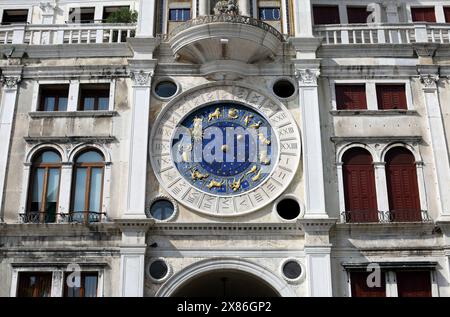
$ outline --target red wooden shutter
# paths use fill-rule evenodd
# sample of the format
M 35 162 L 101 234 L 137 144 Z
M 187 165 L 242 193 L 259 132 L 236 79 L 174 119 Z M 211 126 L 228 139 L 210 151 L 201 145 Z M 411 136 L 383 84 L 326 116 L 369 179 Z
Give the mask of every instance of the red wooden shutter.
M 411 8 L 412 20 L 414 22 L 423 22 L 434 23 L 436 22 L 435 9 L 434 7 L 417 7 L 415 8 Z
M 358 148 L 348 150 L 344 155 L 343 160 L 343 168 L 344 190 L 346 210 L 349 214 L 347 218 L 349 222 L 377 222 L 378 218 L 376 197 L 375 182 L 371 154 L 366 150 Z
M 370 14 L 371 13 L 367 11 L 367 7 L 357 7 L 347 6 L 348 23 L 352 24 L 353 23 L 359 23 L 363 24 L 367 23 L 367 19 Z
M 351 287 L 352 297 L 386 297 L 385 273 L 381 271 L 380 287 L 369 287 L 367 283 L 367 278 L 371 272 L 351 272 L 350 276 L 351 282 Z
M 397 285 L 398 293 L 398 297 L 432 297 L 431 284 L 431 280 L 430 271 L 402 271 L 396 272 Z
M 340 24 L 339 10 L 339 6 L 315 6 L 317 5 L 313 6 L 313 11 L 314 23 L 315 25 L 332 24 Z
M 336 85 L 336 101 L 338 110 L 366 110 L 367 108 L 365 85 Z
M 450 7 L 444 7 L 444 11 L 445 19 L 446 23 L 450 23 Z
M 379 110 L 400 109 L 407 110 L 407 102 L 406 98 L 405 85 L 402 84 L 398 85 L 376 85 L 377 92 L 378 106 Z
M 389 206 L 393 216 L 393 221 L 421 221 L 420 200 L 417 179 L 416 166 L 414 157 L 406 148 L 397 147 L 390 150 L 386 155 L 386 173 L 389 202 Z

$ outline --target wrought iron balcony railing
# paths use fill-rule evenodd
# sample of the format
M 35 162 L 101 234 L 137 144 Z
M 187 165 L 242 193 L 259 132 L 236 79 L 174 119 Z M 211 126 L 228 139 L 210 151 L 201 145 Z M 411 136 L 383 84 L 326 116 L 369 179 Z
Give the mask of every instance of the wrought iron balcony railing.
M 45 25 L 28 24 L 0 26 L 0 44 L 17 44 L 40 45 L 75 44 L 112 43 L 121 43 L 126 41 L 126 38 L 135 36 L 136 24 L 95 24 L 71 24 L 51 25 L 53 24 Z
M 315 35 L 323 38 L 323 45 L 337 45 L 360 44 L 400 44 L 423 43 L 433 43 L 450 44 L 450 24 L 424 23 L 410 23 L 408 24 L 358 24 L 336 25 L 323 25 L 314 27 Z
M 31 223 L 35 224 L 42 223 L 86 223 L 84 224 L 104 222 L 106 219 L 106 213 L 100 212 L 96 212 L 86 211 L 84 212 L 58 213 L 38 212 L 31 212 L 23 213 L 19 215 L 21 223 Z
M 403 209 L 401 210 L 380 211 L 378 210 L 361 210 L 345 211 L 341 213 L 341 218 L 343 223 L 381 223 L 404 222 L 430 222 L 431 220 L 426 210 Z
M 281 41 L 285 40 L 283 36 L 277 29 L 266 23 L 260 20 L 247 16 L 234 15 L 224 14 L 218 15 L 200 16 L 193 19 L 187 21 L 181 24 L 172 30 L 169 37 L 172 37 L 181 32 L 185 30 L 198 25 L 202 25 L 216 23 L 229 23 L 242 24 L 257 27 L 266 31 L 272 34 L 276 37 Z

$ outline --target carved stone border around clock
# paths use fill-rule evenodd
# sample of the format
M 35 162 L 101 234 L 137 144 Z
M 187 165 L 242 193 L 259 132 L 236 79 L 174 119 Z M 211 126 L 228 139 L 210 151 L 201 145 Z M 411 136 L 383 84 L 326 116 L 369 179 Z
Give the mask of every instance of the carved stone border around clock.
M 298 127 L 290 112 L 279 102 L 249 86 L 237 86 L 231 82 L 222 82 L 215 84 L 209 84 L 184 93 L 173 100 L 162 110 L 153 126 L 151 134 L 150 155 L 153 170 L 160 183 L 171 196 L 181 204 L 191 209 L 211 216 L 230 217 L 244 215 L 260 209 L 276 199 L 286 190 L 296 174 L 300 159 L 301 151 L 301 141 Z M 270 176 L 258 186 L 248 192 L 227 197 L 214 195 L 203 192 L 190 185 L 176 168 L 172 160 L 171 151 L 171 137 L 174 130 L 184 117 L 200 107 L 216 102 L 229 102 L 240 103 L 257 111 L 264 115 L 276 132 L 280 149 L 279 159 Z

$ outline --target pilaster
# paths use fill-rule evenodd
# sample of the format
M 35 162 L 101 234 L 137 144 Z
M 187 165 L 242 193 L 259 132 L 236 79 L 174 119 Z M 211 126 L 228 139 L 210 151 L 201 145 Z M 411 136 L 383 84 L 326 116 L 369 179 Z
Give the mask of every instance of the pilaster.
M 12 128 L 19 86 L 22 79 L 22 67 L 15 67 L 10 70 L 3 70 L 1 81 L 3 87 L 3 91 L 0 106 L 0 185 L 0 219 L 3 219 L 4 215 L 3 204 L 7 171 L 7 164 L 9 157 L 11 138 Z
M 437 197 L 439 212 L 439 219 L 445 220 L 450 220 L 450 185 L 450 170 L 449 155 L 447 143 L 445 136 L 445 131 L 438 92 L 439 74 L 439 67 L 431 65 L 429 66 L 419 65 L 418 70 L 424 96 L 427 112 L 427 116 L 435 167 L 438 191 Z

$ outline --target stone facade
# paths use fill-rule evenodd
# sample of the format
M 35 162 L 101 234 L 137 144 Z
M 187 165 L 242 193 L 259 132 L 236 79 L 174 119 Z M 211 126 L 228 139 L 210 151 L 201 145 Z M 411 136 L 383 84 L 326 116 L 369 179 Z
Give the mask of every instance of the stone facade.
M 429 271 L 431 296 L 449 296 L 450 216 L 450 169 L 448 144 L 450 119 L 450 19 L 450 8 L 445 1 L 399 1 L 397 6 L 385 2 L 321 0 L 266 1 L 238 0 L 232 12 L 214 14 L 212 2 L 204 0 L 182 1 L 163 0 L 27 1 L 19 5 L 9 0 L 2 0 L 0 4 L 4 25 L 0 26 L 0 64 L 2 83 L 0 99 L 0 296 L 17 296 L 22 272 L 52 272 L 51 296 L 63 296 L 67 273 L 74 264 L 86 272 L 97 272 L 97 296 L 170 296 L 204 275 L 236 272 L 257 278 L 279 296 L 351 296 L 351 273 L 375 263 L 384 271 L 386 296 L 397 296 L 400 291 L 396 275 L 399 270 Z M 266 116 L 279 134 L 281 153 L 273 174 L 274 195 L 269 182 L 259 188 L 264 198 L 242 195 L 232 199 L 234 206 L 227 209 L 226 198 L 202 194 L 200 200 L 189 202 L 189 192 L 178 192 L 169 173 L 174 168 L 162 161 L 165 134 L 171 135 L 171 114 L 180 112 L 183 116 L 205 105 L 224 101 L 249 106 Z M 345 189 L 345 152 L 355 148 L 364 148 L 372 155 L 378 221 L 349 222 Z M 385 163 L 388 151 L 398 147 L 408 150 L 414 156 L 421 220 L 393 222 Z M 80 223 L 72 218 L 77 157 L 89 148 L 103 155 L 101 205 L 97 211 L 101 218 Z M 30 205 L 35 159 L 44 149 L 54 151 L 61 159 L 55 221 L 30 220 Z M 405 88 L 406 109 L 378 110 L 377 85 L 400 85 Z M 338 85 L 364 85 L 367 109 L 340 109 L 336 89 Z M 63 111 L 41 111 L 43 88 L 53 85 L 67 87 L 67 108 Z M 80 110 L 84 86 L 108 88 L 108 103 L 104 109 Z M 100 22 L 111 7 L 126 6 L 139 12 L 138 22 L 129 24 Z M 337 5 L 341 24 L 314 24 L 314 8 L 322 5 Z M 175 213 L 166 220 L 153 219 L 149 212 L 153 203 L 161 198 L 171 202 Z M 348 7 L 368 7 L 376 23 L 350 24 Z M 437 24 L 412 21 L 416 7 L 434 7 Z M 279 216 L 279 203 L 286 199 L 296 200 L 299 213 L 291 220 Z M 70 23 L 72 9 L 92 7 L 92 23 Z M 302 274 L 290 280 L 282 269 L 287 261 L 299 262 Z M 174 82 L 177 91 L 170 97 L 157 96 L 156 87 L 163 82 Z M 287 98 L 278 96 L 272 87 L 282 79 L 295 89 Z M 26 23 L 10 24 L 5 22 L 12 9 L 25 11 Z M 166 271 L 160 279 L 151 276 L 150 267 L 156 259 L 165 263 Z M 207 198 L 215 203 L 206 207 Z M 285 173 L 277 180 L 277 172 Z

